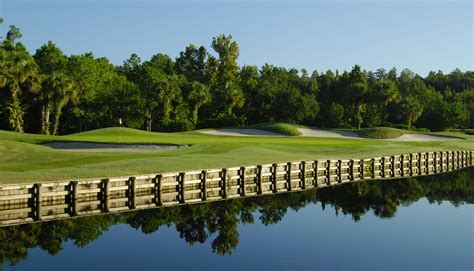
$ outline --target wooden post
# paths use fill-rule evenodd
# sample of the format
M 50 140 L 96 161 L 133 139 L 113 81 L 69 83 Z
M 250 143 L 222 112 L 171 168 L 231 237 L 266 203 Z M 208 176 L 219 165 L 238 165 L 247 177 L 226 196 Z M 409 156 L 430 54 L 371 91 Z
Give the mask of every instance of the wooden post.
M 38 183 L 34 185 L 33 192 L 34 190 L 33 199 L 34 204 L 33 211 L 33 217 L 35 221 L 37 221 L 41 220 L 42 216 L 41 211 L 41 190 L 42 184 L 40 183 Z
M 163 176 L 162 174 L 158 174 L 155 178 L 155 203 L 157 206 L 161 206 L 163 205 L 162 190 L 162 186 Z
M 129 180 L 129 185 L 128 189 L 129 193 L 129 208 L 131 209 L 135 209 L 136 207 L 136 181 L 135 177 L 130 177 Z
M 429 167 L 430 161 L 429 163 L 430 159 L 430 154 L 431 153 L 427 152 L 425 154 L 425 165 L 424 163 L 425 167 L 424 172 L 425 174 L 429 174 L 430 172 L 429 168 L 431 167 Z
M 413 174 L 413 155 L 411 152 L 409 155 L 409 175 L 412 176 Z
M 375 167 L 375 158 L 372 158 L 371 161 L 371 177 L 374 178 L 376 177 L 376 173 L 374 172 L 376 172 Z
M 278 191 L 278 185 L 277 180 L 278 182 L 277 175 L 277 170 L 278 166 L 277 164 L 273 164 L 272 167 L 272 179 L 273 189 L 273 193 L 277 193 Z
M 385 157 L 381 157 L 381 177 L 384 178 L 385 178 Z
M 240 169 L 240 180 L 241 196 L 246 196 L 246 186 L 245 182 L 246 176 L 246 167 L 242 166 Z
M 444 170 L 444 161 L 443 154 L 442 150 L 439 154 L 440 157 L 439 158 L 440 171 L 438 172 L 443 172 Z
M 363 180 L 365 179 L 365 169 L 364 167 L 365 161 L 366 160 L 362 159 L 360 161 L 360 179 Z
M 206 201 L 207 199 L 207 172 L 206 170 L 202 170 L 201 175 L 201 185 L 202 201 Z
M 401 154 L 400 157 L 400 176 L 402 176 L 403 178 L 404 174 L 404 154 Z
M 261 165 L 257 165 L 257 194 L 261 195 L 262 193 L 263 195 L 262 180 L 262 176 L 263 166 Z
M 228 172 L 227 168 L 223 168 L 225 169 L 222 169 L 222 198 L 225 199 L 227 198 L 227 178 Z
M 456 152 L 454 151 L 452 153 L 453 155 L 452 159 L 451 159 L 453 163 L 452 170 L 455 170 L 456 168 L 457 161 L 456 160 Z
M 395 167 L 396 165 L 395 160 L 395 156 L 391 156 L 391 177 L 395 177 L 396 175 L 396 171 Z
M 319 168 L 318 169 L 319 165 L 317 164 L 319 164 L 318 160 L 315 160 L 314 163 L 314 187 L 318 187 L 318 180 L 319 178 L 318 174 Z
M 69 185 L 70 189 L 70 216 L 77 216 L 78 213 L 77 208 L 77 194 L 78 196 L 77 189 L 77 181 L 71 181 Z
M 287 162 L 287 189 L 288 191 L 292 191 L 292 164 L 291 162 Z
M 101 182 L 101 195 L 102 211 L 105 212 L 109 212 L 109 179 L 103 179 Z
M 186 203 L 185 194 L 185 172 L 180 172 L 178 178 L 179 196 L 179 202 L 182 204 Z
M 418 175 L 422 175 L 422 169 L 423 159 L 423 155 L 422 153 L 418 153 Z
M 327 160 L 326 165 L 326 179 L 327 177 L 326 181 L 327 185 L 330 185 L 331 183 L 331 160 Z
M 306 161 L 301 161 L 301 187 L 302 189 L 306 189 Z
M 352 160 L 349 160 L 349 177 L 350 181 L 354 181 L 354 160 L 350 159 Z
M 337 163 L 337 175 L 338 183 L 342 183 L 342 160 L 338 160 Z
M 450 152 L 446 152 L 446 171 L 449 172 L 450 170 L 450 163 L 451 165 L 450 158 Z
M 437 161 L 438 157 L 437 156 L 437 152 L 434 152 L 433 155 L 433 173 L 435 173 L 436 175 L 437 171 Z

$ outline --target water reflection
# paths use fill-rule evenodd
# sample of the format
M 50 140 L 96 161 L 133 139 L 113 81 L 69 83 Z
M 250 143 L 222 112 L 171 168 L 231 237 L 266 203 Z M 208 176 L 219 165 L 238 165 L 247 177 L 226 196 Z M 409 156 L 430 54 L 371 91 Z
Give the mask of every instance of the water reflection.
M 387 180 L 360 182 L 316 190 L 219 202 L 166 208 L 80 218 L 57 221 L 0 228 L 0 260 L 2 264 L 16 264 L 25 259 L 30 249 L 38 247 L 52 255 L 59 253 L 65 242 L 72 240 L 76 246 L 83 247 L 93 242 L 113 225 L 120 224 L 127 224 L 132 228 L 141 230 L 145 234 L 151 234 L 166 226 L 174 226 L 182 239 L 191 245 L 211 241 L 212 251 L 219 255 L 230 255 L 239 243 L 238 225 L 258 223 L 269 225 L 282 221 L 289 210 L 298 210 L 308 205 L 319 202 L 324 209 L 352 216 L 355 222 L 360 221 L 367 212 L 373 212 L 378 218 L 390 218 L 395 216 L 399 206 L 406 206 L 424 197 L 432 204 L 448 201 L 456 206 L 474 202 L 474 189 L 473 168 L 442 175 L 399 180 Z

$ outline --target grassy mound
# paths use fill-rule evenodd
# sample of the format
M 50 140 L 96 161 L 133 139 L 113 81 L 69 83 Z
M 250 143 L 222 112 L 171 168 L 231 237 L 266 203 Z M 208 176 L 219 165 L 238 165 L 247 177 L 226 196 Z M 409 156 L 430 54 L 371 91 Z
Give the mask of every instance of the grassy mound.
M 397 129 L 395 128 L 381 127 L 377 127 L 375 128 L 367 128 L 355 131 L 360 137 L 374 139 L 391 139 L 398 138 L 405 134 L 410 133 L 409 131 Z
M 298 136 L 303 134 L 298 130 L 299 126 L 297 125 L 285 123 L 275 122 L 268 122 L 270 123 L 265 123 L 253 125 L 242 127 L 245 128 L 257 129 L 261 130 L 290 136 Z

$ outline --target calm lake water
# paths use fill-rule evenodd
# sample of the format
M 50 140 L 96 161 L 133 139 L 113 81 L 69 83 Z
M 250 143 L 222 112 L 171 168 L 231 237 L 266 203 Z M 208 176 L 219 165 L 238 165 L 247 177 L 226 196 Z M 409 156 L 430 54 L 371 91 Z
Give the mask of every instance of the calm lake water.
M 4 270 L 451 270 L 473 270 L 474 218 L 474 169 L 469 169 L 453 173 L 415 179 L 368 181 L 309 191 L 207 204 L 149 210 L 0 228 L 0 258 Z

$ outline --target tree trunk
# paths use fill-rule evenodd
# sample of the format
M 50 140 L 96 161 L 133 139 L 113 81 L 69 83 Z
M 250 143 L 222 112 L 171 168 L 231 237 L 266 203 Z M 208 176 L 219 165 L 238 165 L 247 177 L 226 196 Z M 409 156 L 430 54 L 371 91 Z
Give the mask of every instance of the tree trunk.
M 48 102 L 47 104 L 42 106 L 41 109 L 41 130 L 42 134 L 49 135 L 50 133 L 50 105 Z
M 58 107 L 58 108 L 55 113 L 54 119 L 53 134 L 53 135 L 57 135 L 58 130 L 59 126 L 59 121 L 62 109 L 62 107 Z

